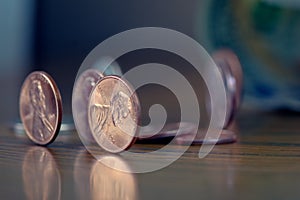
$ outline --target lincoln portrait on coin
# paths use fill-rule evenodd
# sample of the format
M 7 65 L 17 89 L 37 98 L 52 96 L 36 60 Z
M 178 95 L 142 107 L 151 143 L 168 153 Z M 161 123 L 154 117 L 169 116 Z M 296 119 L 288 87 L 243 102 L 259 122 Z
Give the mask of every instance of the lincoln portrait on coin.
M 122 120 L 126 118 L 130 113 L 131 106 L 130 103 L 130 98 L 124 93 L 120 91 L 112 97 L 111 101 L 107 104 L 96 104 L 91 107 L 91 118 L 94 123 L 93 122 L 94 126 L 93 129 L 95 134 L 99 136 L 102 132 L 107 132 L 107 125 L 113 124 L 115 127 L 119 127 L 122 123 Z
M 41 140 L 45 140 L 46 138 L 53 130 L 54 129 L 50 122 L 51 114 L 47 114 L 46 101 L 41 82 L 38 80 L 34 80 L 29 91 L 30 95 L 30 101 L 33 108 L 33 109 L 32 131 L 33 135 L 39 136 Z
M 114 125 L 117 126 L 121 124 L 123 119 L 124 119 L 129 115 L 131 108 L 130 102 L 130 98 L 124 93 L 121 91 L 120 91 L 113 97 L 111 102 L 112 114 L 112 120 Z

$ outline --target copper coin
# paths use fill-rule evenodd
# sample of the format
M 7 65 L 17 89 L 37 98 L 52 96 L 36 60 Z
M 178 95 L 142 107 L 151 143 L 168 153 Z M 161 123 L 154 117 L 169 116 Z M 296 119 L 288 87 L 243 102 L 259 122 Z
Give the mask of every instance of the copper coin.
M 236 90 L 235 95 L 235 109 L 237 109 L 241 103 L 241 99 L 243 86 L 243 72 L 242 67 L 240 63 L 239 59 L 235 53 L 229 49 L 222 49 L 213 53 L 212 57 L 217 64 L 220 63 L 224 63 L 228 65 L 233 76 L 235 83 Z
M 88 109 L 88 119 L 92 134 L 99 146 L 105 150 L 113 153 L 117 153 L 125 150 L 131 146 L 135 142 L 140 113 L 140 104 L 136 94 L 127 82 L 116 76 L 106 76 L 97 83 L 91 94 Z
M 226 91 L 227 101 L 227 111 L 226 118 L 224 126 L 224 128 L 228 127 L 234 118 L 241 102 L 241 96 L 243 84 L 243 74 L 241 66 L 238 58 L 235 54 L 235 53 L 230 50 L 226 49 L 223 49 L 216 51 L 212 56 L 217 66 L 218 66 L 223 77 Z
M 62 118 L 62 105 L 61 96 L 59 91 L 55 83 L 51 77 L 47 73 L 38 71 L 30 74 L 28 76 L 25 80 L 22 87 L 20 97 L 20 114 L 21 120 L 24 126 L 25 131 L 28 137 L 35 143 L 41 145 L 45 145 L 49 144 L 54 141 L 59 132 Z
M 97 82 L 102 78 L 103 78 L 103 74 L 99 71 L 95 69 L 89 69 L 85 71 L 78 77 L 73 89 L 72 102 L 72 109 L 74 122 L 78 133 L 81 139 L 87 142 L 90 142 L 94 139 L 90 130 L 88 120 L 88 109 L 89 97 L 93 88 L 94 88 Z
M 187 145 L 192 144 L 192 145 L 209 144 L 224 144 L 236 142 L 237 138 L 236 134 L 232 131 L 224 129 L 221 132 L 220 137 L 218 138 L 209 138 L 205 140 L 205 138 L 207 131 L 205 130 L 198 130 L 197 135 L 189 134 L 182 135 L 175 138 L 177 144 L 183 145 Z

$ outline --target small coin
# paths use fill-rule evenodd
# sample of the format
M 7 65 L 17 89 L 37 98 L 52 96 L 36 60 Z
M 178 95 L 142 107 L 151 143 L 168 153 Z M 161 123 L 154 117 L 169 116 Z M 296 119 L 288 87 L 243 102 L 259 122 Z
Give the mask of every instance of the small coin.
M 226 117 L 225 121 L 224 128 L 227 128 L 235 117 L 237 111 L 241 101 L 241 96 L 243 80 L 243 74 L 241 66 L 239 61 L 237 57 L 231 50 L 226 49 L 222 49 L 217 51 L 212 55 L 212 57 L 219 68 L 223 78 L 225 86 L 227 99 L 227 108 Z
M 46 72 L 37 71 L 28 75 L 23 84 L 21 90 L 19 102 L 20 102 L 20 117 L 24 127 L 26 133 L 30 140 L 37 144 L 41 145 L 45 145 L 49 144 L 54 141 L 57 136 L 60 129 L 61 122 L 62 118 L 62 105 L 61 96 L 59 91 L 54 81 Z
M 140 113 L 140 104 L 136 94 L 127 82 L 116 76 L 106 76 L 98 82 L 92 91 L 91 94 L 88 107 L 88 119 L 90 128 L 93 136 L 99 146 L 105 150 L 113 153 L 117 153 L 125 150 L 131 146 L 135 142 Z
M 198 126 L 195 124 L 187 122 L 183 122 L 179 123 L 171 123 L 167 124 L 157 133 L 155 133 L 158 127 L 162 127 L 158 125 L 157 126 L 150 126 L 145 129 L 144 128 L 142 132 L 141 130 L 138 138 L 138 141 L 153 140 L 158 140 L 168 138 L 174 138 L 175 136 L 186 135 L 184 134 L 194 133 L 198 130 Z
M 236 83 L 230 68 L 228 64 L 225 60 L 219 60 L 215 62 L 219 68 L 220 71 L 223 78 L 226 92 L 226 116 L 224 126 L 224 128 L 228 127 L 228 126 L 231 122 L 232 121 L 235 114 L 235 105 L 236 87 Z
M 236 109 L 240 106 L 241 102 L 242 93 L 243 85 L 243 72 L 242 67 L 240 63 L 239 59 L 236 54 L 232 51 L 228 49 L 223 49 L 216 51 L 212 56 L 214 60 L 217 64 L 220 63 L 226 64 L 230 69 L 230 71 L 234 79 L 235 84 L 234 87 L 236 87 L 235 90 L 235 94 L 234 98 L 235 104 L 235 109 Z
M 72 109 L 74 121 L 77 131 L 81 139 L 82 139 L 87 142 L 92 142 L 94 139 L 90 130 L 88 120 L 88 107 L 89 97 L 93 88 L 94 88 L 97 82 L 102 78 L 103 78 L 103 74 L 98 70 L 94 69 L 88 69 L 81 74 L 77 80 L 74 86 L 72 98 Z
M 224 129 L 223 129 L 219 138 L 209 138 L 205 140 L 204 139 L 206 135 L 207 131 L 208 130 L 200 130 L 198 131 L 196 136 L 192 134 L 187 134 L 179 136 L 175 138 L 177 144 L 183 145 L 187 145 L 192 144 L 192 145 L 211 144 L 223 144 L 232 143 L 236 142 L 237 138 L 236 134 L 232 131 Z

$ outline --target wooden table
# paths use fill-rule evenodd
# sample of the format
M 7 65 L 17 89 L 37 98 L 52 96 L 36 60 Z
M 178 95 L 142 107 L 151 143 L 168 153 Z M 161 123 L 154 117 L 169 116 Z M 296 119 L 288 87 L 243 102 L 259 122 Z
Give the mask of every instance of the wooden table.
M 16 134 L 6 126 L 2 125 L 0 131 L 0 199 L 42 199 L 46 197 L 50 199 L 107 199 L 120 196 L 130 199 L 270 199 L 300 199 L 300 116 L 292 113 L 268 113 L 242 112 L 238 118 L 237 123 L 240 127 L 238 143 L 216 146 L 210 154 L 204 159 L 198 159 L 199 146 L 193 146 L 178 160 L 166 168 L 154 172 L 141 174 L 124 174 L 98 164 L 94 158 L 85 150 L 75 133 L 61 133 L 55 142 L 46 148 L 33 145 L 20 134 Z M 137 144 L 133 148 L 142 152 L 161 147 L 154 144 Z

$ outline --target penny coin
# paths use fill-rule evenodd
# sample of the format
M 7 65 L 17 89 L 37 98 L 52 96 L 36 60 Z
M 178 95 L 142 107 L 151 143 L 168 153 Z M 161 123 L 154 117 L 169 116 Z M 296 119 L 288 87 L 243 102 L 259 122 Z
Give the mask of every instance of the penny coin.
M 241 103 L 242 92 L 243 86 L 243 72 L 239 59 L 236 54 L 232 51 L 228 49 L 222 49 L 213 53 L 212 57 L 217 64 L 223 64 L 228 66 L 232 75 L 234 79 L 235 94 L 234 99 L 235 103 L 234 105 L 234 109 L 237 110 Z
M 94 69 L 89 69 L 85 71 L 78 77 L 78 78 L 74 86 L 72 98 L 72 109 L 74 121 L 77 131 L 81 139 L 82 139 L 88 142 L 92 142 L 94 140 L 91 132 L 89 127 L 88 118 L 88 109 L 89 97 L 92 90 L 100 79 L 103 78 L 103 74 L 98 70 Z
M 177 144 L 183 145 L 187 145 L 192 144 L 192 145 L 209 144 L 224 144 L 236 142 L 237 138 L 236 134 L 232 131 L 224 129 L 221 132 L 221 133 L 219 138 L 209 138 L 205 140 L 204 139 L 206 135 L 207 131 L 205 130 L 198 130 L 197 135 L 189 134 L 182 135 L 175 138 Z
M 88 119 L 90 128 L 93 136 L 99 146 L 105 150 L 113 153 L 117 153 L 125 150 L 131 146 L 135 142 L 140 113 L 140 104 L 136 94 L 127 82 L 116 76 L 106 76 L 98 82 L 92 91 L 89 102 L 88 109 Z
M 48 74 L 44 72 L 37 71 L 28 75 L 23 84 L 20 95 L 20 117 L 24 127 L 26 133 L 30 140 L 37 144 L 41 145 L 45 145 L 49 144 L 54 141 L 57 136 L 60 129 L 61 122 L 62 118 L 62 105 L 61 96 L 59 91 L 54 81 Z
M 238 59 L 236 55 L 230 50 L 225 49 L 221 49 L 221 50 L 216 51 L 212 56 L 221 73 L 224 82 L 226 93 L 227 98 L 226 117 L 224 125 L 224 128 L 227 128 L 235 117 L 237 111 L 241 101 L 242 84 L 243 76 L 242 69 Z
M 223 79 L 226 92 L 226 116 L 225 121 L 224 128 L 228 127 L 228 126 L 231 122 L 232 121 L 235 114 L 235 103 L 236 87 L 236 83 L 228 63 L 224 60 L 217 60 L 219 61 L 215 61 L 221 73 Z

